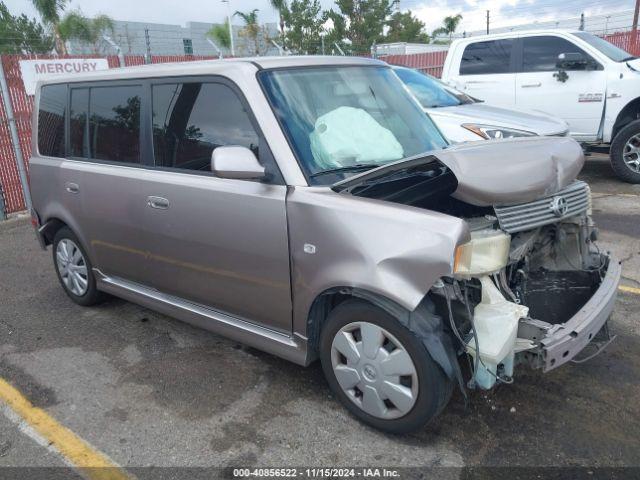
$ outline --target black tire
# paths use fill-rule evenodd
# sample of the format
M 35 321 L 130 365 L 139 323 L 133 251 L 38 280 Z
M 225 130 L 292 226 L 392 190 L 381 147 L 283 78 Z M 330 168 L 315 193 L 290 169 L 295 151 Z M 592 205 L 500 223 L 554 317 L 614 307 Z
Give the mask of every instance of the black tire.
M 65 226 L 59 229 L 54 238 L 52 247 L 53 261 L 58 279 L 66 294 L 76 303 L 83 306 L 89 306 L 97 304 L 105 300 L 107 295 L 97 289 L 95 276 L 93 272 L 92 265 L 86 251 L 77 237 L 69 228 Z M 67 285 L 63 279 L 60 271 L 57 259 L 57 254 L 59 243 L 64 240 L 70 240 L 79 250 L 83 258 L 87 273 L 87 282 L 86 291 L 80 295 L 73 292 Z
M 359 299 L 354 299 L 343 302 L 331 312 L 322 330 L 320 341 L 320 355 L 323 371 L 331 389 L 346 409 L 361 421 L 375 428 L 389 433 L 398 434 L 408 433 L 421 429 L 444 408 L 452 394 L 452 383 L 431 357 L 419 338 L 390 314 L 378 307 Z M 374 324 L 384 329 L 396 338 L 409 355 L 415 367 L 418 381 L 418 393 L 413 407 L 403 416 L 393 419 L 385 419 L 371 415 L 358 406 L 342 389 L 334 373 L 331 350 L 334 337 L 344 327 L 354 322 L 363 321 Z
M 636 120 L 628 124 L 617 133 L 611 145 L 610 152 L 610 158 L 612 167 L 616 175 L 622 180 L 626 182 L 636 184 L 640 183 L 640 172 L 633 171 L 624 161 L 623 156 L 625 146 L 632 137 L 640 134 L 640 120 Z

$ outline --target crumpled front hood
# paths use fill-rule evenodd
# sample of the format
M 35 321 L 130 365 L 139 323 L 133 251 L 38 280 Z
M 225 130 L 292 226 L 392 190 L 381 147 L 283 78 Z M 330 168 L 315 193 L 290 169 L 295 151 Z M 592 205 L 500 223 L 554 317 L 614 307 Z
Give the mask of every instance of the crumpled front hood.
M 436 120 L 440 117 L 454 118 L 460 121 L 460 124 L 471 123 L 529 131 L 541 135 L 553 135 L 564 133 L 568 128 L 567 122 L 539 112 L 501 108 L 479 103 L 465 105 L 426 109 L 427 113 Z
M 582 149 L 576 141 L 570 138 L 530 137 L 462 144 L 438 152 L 434 155 L 452 170 L 458 181 L 458 186 L 452 196 L 467 203 L 479 206 L 506 205 L 528 202 L 544 196 L 554 194 L 574 181 L 584 164 L 584 157 Z

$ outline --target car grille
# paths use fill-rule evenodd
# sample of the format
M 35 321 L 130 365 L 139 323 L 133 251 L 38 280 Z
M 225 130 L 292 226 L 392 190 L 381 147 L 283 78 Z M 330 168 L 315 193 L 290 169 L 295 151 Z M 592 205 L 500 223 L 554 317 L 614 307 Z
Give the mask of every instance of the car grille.
M 558 222 L 563 219 L 584 213 L 589 209 L 590 201 L 590 190 L 588 185 L 581 181 L 575 181 L 563 190 L 535 201 L 518 205 L 499 207 L 494 207 L 500 226 L 506 233 L 515 233 Z

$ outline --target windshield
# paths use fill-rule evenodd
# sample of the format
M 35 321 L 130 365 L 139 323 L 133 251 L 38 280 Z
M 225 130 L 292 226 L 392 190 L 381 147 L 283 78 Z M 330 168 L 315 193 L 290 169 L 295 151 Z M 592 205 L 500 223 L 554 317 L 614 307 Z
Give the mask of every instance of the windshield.
M 407 86 L 424 108 L 433 108 L 455 106 L 472 103 L 475 103 L 469 96 L 451 89 L 438 80 L 422 73 L 416 70 L 405 68 L 397 68 L 393 70 Z
M 635 57 L 624 50 L 597 36 L 586 32 L 578 32 L 573 34 L 598 50 L 612 60 L 616 62 L 621 62 L 634 59 Z
M 331 184 L 359 172 L 447 146 L 447 142 L 388 67 L 327 66 L 262 71 L 258 77 L 279 121 L 310 184 Z

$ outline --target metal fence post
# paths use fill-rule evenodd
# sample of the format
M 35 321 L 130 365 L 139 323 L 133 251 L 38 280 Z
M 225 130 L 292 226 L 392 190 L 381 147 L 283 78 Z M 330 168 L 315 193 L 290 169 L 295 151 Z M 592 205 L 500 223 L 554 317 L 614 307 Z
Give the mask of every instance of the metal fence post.
M 4 108 L 8 123 L 19 175 L 26 209 L 30 212 L 32 207 L 31 198 L 25 164 L 20 143 L 15 119 L 5 75 L 4 67 L 0 56 L 0 85 Z
M 2 186 L 0 183 L 0 221 L 5 219 L 7 218 L 6 209 L 4 201 L 4 195 L 2 190 Z

